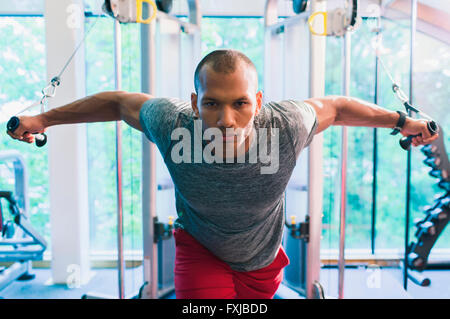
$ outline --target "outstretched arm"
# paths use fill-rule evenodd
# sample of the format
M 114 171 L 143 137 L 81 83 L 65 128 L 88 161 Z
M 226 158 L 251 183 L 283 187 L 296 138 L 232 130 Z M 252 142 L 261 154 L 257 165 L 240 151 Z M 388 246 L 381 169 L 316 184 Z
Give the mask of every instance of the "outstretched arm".
M 337 96 L 326 96 L 328 97 L 306 99 L 305 102 L 312 106 L 316 112 L 318 120 L 318 128 L 315 134 L 319 133 L 332 125 L 355 126 L 390 128 L 395 128 L 400 115 L 396 112 L 385 109 L 373 104 L 353 97 Z M 420 119 L 413 119 L 408 116 L 401 132 L 403 136 L 423 134 L 412 139 L 413 146 L 428 144 L 435 140 L 439 135 L 431 135 L 427 128 L 427 121 Z
M 143 103 L 153 96 L 142 93 L 131 93 L 123 91 L 107 91 L 88 96 L 70 103 L 63 106 L 52 109 L 44 113 L 34 116 L 19 116 L 20 126 L 12 133 L 8 131 L 8 133 L 11 137 L 25 142 L 31 143 L 35 140 L 31 133 L 44 133 L 48 127 L 56 125 L 81 123 L 115 121 L 123 120 L 136 129 L 143 131 L 139 121 L 139 113 Z

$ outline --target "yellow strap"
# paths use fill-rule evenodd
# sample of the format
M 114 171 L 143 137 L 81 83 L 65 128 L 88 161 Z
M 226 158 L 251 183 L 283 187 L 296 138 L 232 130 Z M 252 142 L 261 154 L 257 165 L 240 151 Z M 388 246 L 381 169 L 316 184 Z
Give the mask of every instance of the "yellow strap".
M 138 23 L 142 23 L 149 24 L 156 17 L 157 9 L 155 2 L 152 0 L 136 0 L 136 9 L 137 7 L 136 16 L 136 22 Z M 142 14 L 142 7 L 144 2 L 148 3 L 152 8 L 152 14 L 148 19 L 144 20 L 143 21 Z
M 314 13 L 308 18 L 308 24 L 310 32 L 314 35 L 322 36 L 326 36 L 327 34 L 327 12 L 325 11 L 318 11 Z M 324 31 L 321 33 L 317 33 L 314 29 L 312 25 L 314 20 L 318 15 L 322 15 L 323 16 L 324 24 Z

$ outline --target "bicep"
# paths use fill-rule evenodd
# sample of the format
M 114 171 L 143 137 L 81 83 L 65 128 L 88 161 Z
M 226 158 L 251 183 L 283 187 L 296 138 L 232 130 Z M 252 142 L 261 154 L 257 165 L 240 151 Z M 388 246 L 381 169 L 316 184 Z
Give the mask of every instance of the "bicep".
M 337 103 L 338 96 L 328 96 L 327 97 L 315 98 L 311 98 L 303 101 L 313 107 L 316 113 L 318 125 L 316 132 L 317 134 L 323 131 L 330 126 L 334 124 L 337 116 Z
M 138 130 L 142 132 L 143 129 L 140 123 L 139 118 L 140 111 L 144 103 L 148 100 L 153 98 L 153 96 L 148 94 L 142 93 L 136 93 L 121 91 L 119 94 L 119 99 L 121 118 L 123 120 L 129 125 Z

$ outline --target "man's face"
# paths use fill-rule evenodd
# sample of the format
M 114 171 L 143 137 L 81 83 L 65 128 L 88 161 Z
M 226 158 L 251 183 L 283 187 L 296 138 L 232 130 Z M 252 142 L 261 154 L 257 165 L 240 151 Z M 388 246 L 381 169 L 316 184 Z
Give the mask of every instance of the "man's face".
M 225 156 L 225 149 L 236 149 L 246 142 L 245 150 L 247 151 L 249 146 L 249 136 L 252 131 L 254 118 L 260 111 L 262 104 L 262 91 L 257 92 L 257 83 L 254 73 L 243 65 L 239 65 L 234 72 L 230 74 L 220 73 L 216 72 L 206 65 L 200 73 L 200 80 L 201 84 L 198 90 L 198 95 L 192 92 L 191 99 L 192 107 L 197 116 L 202 120 L 203 131 L 209 128 L 219 128 L 222 132 L 223 136 L 224 158 Z M 234 129 L 235 136 L 227 137 L 228 133 L 233 131 L 229 129 L 227 134 L 227 128 Z M 228 153 L 226 157 L 230 157 Z

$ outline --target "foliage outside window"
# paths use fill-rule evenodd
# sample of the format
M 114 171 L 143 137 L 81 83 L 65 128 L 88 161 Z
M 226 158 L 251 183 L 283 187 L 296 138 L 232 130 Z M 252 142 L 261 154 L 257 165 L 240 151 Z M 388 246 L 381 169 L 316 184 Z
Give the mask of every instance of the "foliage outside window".
M 13 140 L 6 134 L 6 124 L 9 118 L 41 98 L 41 90 L 46 84 L 45 38 L 44 33 L 45 26 L 43 17 L 0 17 L 0 45 L 2 49 L 0 53 L 0 109 L 0 152 L 4 150 L 17 150 L 24 157 L 28 173 L 28 194 L 30 207 L 27 213 L 33 225 L 39 233 L 43 235 L 50 246 L 49 176 L 48 171 L 47 148 L 39 148 L 35 146 Z M 0 163 L 0 190 L 14 191 L 14 171 L 11 163 Z M 21 114 L 26 115 L 34 115 L 40 112 L 39 106 Z M 48 251 L 52 250 L 49 245 Z
M 376 251 L 381 252 L 388 250 L 403 251 L 404 243 L 406 186 L 406 153 L 398 145 L 398 137 L 391 137 L 388 129 L 378 129 L 377 197 L 375 247 Z M 346 239 L 346 248 L 370 249 L 370 237 L 373 171 L 373 129 L 363 128 L 348 128 L 347 216 Z M 445 85 L 449 81 L 450 71 L 450 63 L 448 57 L 448 45 L 418 31 L 414 75 L 414 99 L 416 105 L 434 118 L 438 119 L 446 132 L 450 129 L 449 115 L 446 111 L 446 104 L 450 97 Z M 341 148 L 341 127 L 333 127 L 324 132 L 324 226 L 322 248 L 337 249 L 339 240 L 339 163 Z M 370 31 L 375 25 L 375 21 L 365 21 L 357 31 L 352 34 L 351 95 L 374 103 L 375 54 L 370 44 L 371 38 L 375 35 Z M 404 92 L 409 93 L 409 23 L 404 21 L 392 21 L 383 19 L 383 46 L 389 50 L 382 58 L 387 67 Z M 410 240 L 416 229 L 412 222 L 415 217 L 422 217 L 425 206 L 432 204 L 435 195 L 443 192 L 436 185 L 436 180 L 428 175 L 429 168 L 422 163 L 424 157 L 419 148 L 413 150 L 411 192 L 411 217 Z M 327 38 L 326 95 L 342 93 L 341 83 L 342 75 L 341 59 L 342 51 L 342 39 Z M 392 110 L 405 110 L 392 91 L 392 84 L 382 67 L 379 74 L 380 96 L 379 105 Z M 445 230 L 435 247 L 448 248 L 450 232 Z M 446 146 L 449 147 L 449 135 L 446 133 Z

